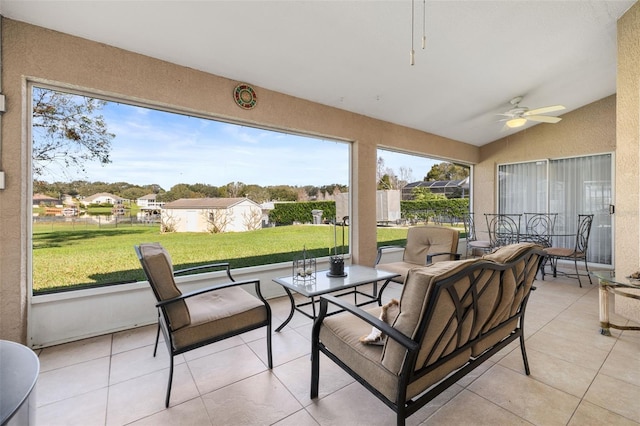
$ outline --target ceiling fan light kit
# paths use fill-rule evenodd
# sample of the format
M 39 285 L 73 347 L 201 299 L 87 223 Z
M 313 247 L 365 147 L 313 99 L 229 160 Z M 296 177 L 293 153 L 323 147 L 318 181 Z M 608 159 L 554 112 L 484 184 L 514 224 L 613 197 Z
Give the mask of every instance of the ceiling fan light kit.
M 520 106 L 519 104 L 523 98 L 521 95 L 512 99 L 509 103 L 514 107 L 507 112 L 499 114 L 508 117 L 499 121 L 505 121 L 506 127 L 511 128 L 517 128 L 525 125 L 528 121 L 548 123 L 554 124 L 562 120 L 560 117 L 548 116 L 542 114 L 564 110 L 566 108 L 562 105 L 556 105 L 538 108 L 531 110 L 527 107 Z
M 515 118 L 511 119 L 506 122 L 506 126 L 510 128 L 515 128 L 520 127 L 526 124 L 527 120 L 526 118 Z

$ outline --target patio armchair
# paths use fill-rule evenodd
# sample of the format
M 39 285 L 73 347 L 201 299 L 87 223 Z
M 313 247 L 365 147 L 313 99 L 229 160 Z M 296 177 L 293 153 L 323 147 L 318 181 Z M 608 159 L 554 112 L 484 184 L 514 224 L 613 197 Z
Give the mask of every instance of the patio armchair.
M 322 295 L 320 301 L 320 312 L 312 328 L 310 398 L 318 398 L 320 382 L 320 352 L 344 370 L 395 412 L 398 425 L 404 425 L 407 418 L 510 343 L 519 339 L 525 374 L 530 374 L 526 353 L 523 328 L 526 305 L 539 264 L 544 255 L 539 246 L 528 242 L 504 247 L 482 258 L 441 262 L 425 267 L 411 269 L 408 274 L 399 303 L 364 310 L 334 296 Z M 378 344 L 366 344 L 366 337 L 374 327 L 387 336 Z M 329 303 L 347 311 L 336 315 L 327 316 Z
M 261 293 L 259 280 L 233 281 L 228 263 L 220 263 L 184 270 L 174 271 L 169 253 L 158 243 L 146 243 L 134 247 L 137 255 L 157 301 L 156 306 L 158 310 L 158 329 L 154 351 L 155 358 L 159 335 L 161 329 L 170 357 L 170 368 L 165 403 L 165 407 L 169 406 L 175 356 L 206 345 L 262 327 L 266 327 L 268 368 L 272 369 L 271 318 L 271 309 Z M 184 294 L 177 287 L 174 279 L 175 275 L 197 268 L 225 267 L 230 282 L 215 285 Z M 257 297 L 252 295 L 239 286 L 253 284 Z
M 420 226 L 410 227 L 407 232 L 406 246 L 391 245 L 379 247 L 375 264 L 377 269 L 400 274 L 396 278 L 386 281 L 380 289 L 378 300 L 380 301 L 382 293 L 390 281 L 392 281 L 402 284 L 405 280 L 410 269 L 417 267 L 425 266 L 439 261 L 450 260 L 457 260 L 461 258 L 457 252 L 459 237 L 459 233 L 456 229 L 438 226 L 425 226 Z M 385 250 L 403 248 L 403 254 L 402 261 L 379 264 Z

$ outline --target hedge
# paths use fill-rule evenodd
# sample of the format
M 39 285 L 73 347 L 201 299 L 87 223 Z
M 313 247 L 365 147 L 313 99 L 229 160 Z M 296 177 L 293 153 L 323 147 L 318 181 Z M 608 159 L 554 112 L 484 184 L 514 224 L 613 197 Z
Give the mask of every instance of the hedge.
M 401 217 L 408 220 L 441 221 L 447 218 L 461 218 L 464 214 L 469 212 L 469 199 L 465 198 L 454 198 L 452 199 L 442 199 L 414 201 L 401 201 Z
M 324 221 L 333 221 L 336 214 L 336 206 L 334 201 L 317 201 L 315 202 L 278 203 L 274 204 L 274 209 L 269 212 L 269 221 L 278 225 L 291 225 L 295 222 L 302 223 L 313 223 L 312 210 L 322 210 L 322 217 Z
M 469 199 L 453 198 L 455 199 L 445 199 L 414 201 L 401 201 L 401 217 L 407 220 L 440 221 L 450 218 L 462 218 L 463 214 L 469 212 Z M 302 223 L 313 223 L 312 210 L 323 210 L 323 221 L 333 221 L 336 214 L 335 201 L 318 201 L 316 202 L 276 203 L 273 210 L 269 214 L 269 221 L 278 225 L 290 225 L 295 222 Z

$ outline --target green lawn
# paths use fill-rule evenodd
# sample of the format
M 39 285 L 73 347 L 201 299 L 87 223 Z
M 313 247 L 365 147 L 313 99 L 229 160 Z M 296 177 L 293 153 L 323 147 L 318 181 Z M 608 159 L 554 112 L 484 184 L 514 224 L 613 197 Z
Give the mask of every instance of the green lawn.
M 303 225 L 269 228 L 248 232 L 219 234 L 199 233 L 171 233 L 161 234 L 157 226 L 134 225 L 114 227 L 75 227 L 68 225 L 33 224 L 33 282 L 34 292 L 46 292 L 51 290 L 136 281 L 145 279 L 132 246 L 145 242 L 159 242 L 167 248 L 177 269 L 219 261 L 229 261 L 234 268 L 291 261 L 305 247 L 315 257 L 327 256 L 334 243 L 334 234 L 332 226 Z M 406 237 L 406 228 L 378 228 L 378 245 L 403 244 Z M 337 229 L 338 245 L 342 240 L 342 227 Z M 348 226 L 345 230 L 345 241 L 348 241 Z

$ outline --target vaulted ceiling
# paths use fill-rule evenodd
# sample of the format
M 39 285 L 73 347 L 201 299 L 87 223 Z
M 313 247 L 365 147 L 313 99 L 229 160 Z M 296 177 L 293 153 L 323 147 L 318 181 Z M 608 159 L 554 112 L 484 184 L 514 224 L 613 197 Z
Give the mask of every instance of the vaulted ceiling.
M 557 116 L 616 93 L 616 21 L 636 0 L 573 0 L 569 1 L 509 0 L 493 1 L 419 0 L 355 1 L 310 0 L 304 1 L 216 1 L 13 0 L 0 0 L 0 15 L 56 30 L 243 82 L 479 146 L 520 130 L 505 128 L 498 114 L 511 109 L 510 99 L 523 95 L 522 105 L 532 109 L 562 103 L 567 109 L 549 114 Z M 409 65 L 412 42 L 415 50 L 414 65 Z M 424 28 L 426 48 L 420 48 Z

